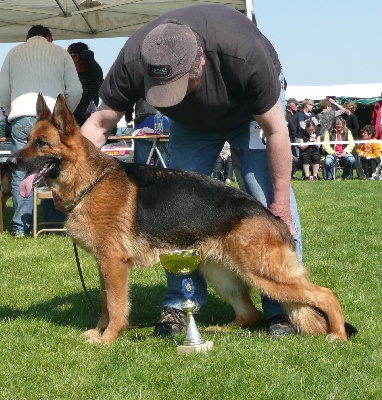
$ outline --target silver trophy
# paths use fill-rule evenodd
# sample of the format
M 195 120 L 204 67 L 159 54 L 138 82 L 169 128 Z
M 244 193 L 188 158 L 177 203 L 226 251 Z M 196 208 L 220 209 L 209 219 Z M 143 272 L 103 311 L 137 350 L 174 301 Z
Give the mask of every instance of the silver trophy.
M 163 267 L 169 272 L 178 276 L 182 275 L 184 277 L 182 281 L 182 292 L 186 300 L 182 304 L 182 310 L 187 314 L 187 333 L 183 345 L 177 347 L 178 351 L 185 354 L 209 350 L 213 346 L 213 341 L 205 341 L 197 327 L 193 314 L 196 307 L 195 303 L 191 300 L 194 294 L 194 285 L 192 279 L 188 276 L 197 269 L 202 259 L 202 254 L 200 249 L 189 249 L 187 250 L 178 250 L 168 253 L 160 255 L 160 260 Z

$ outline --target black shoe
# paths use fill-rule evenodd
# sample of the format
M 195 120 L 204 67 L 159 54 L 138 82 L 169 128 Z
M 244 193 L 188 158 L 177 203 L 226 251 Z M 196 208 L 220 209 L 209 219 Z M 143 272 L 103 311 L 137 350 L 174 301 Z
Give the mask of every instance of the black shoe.
M 286 315 L 277 315 L 266 321 L 268 337 L 273 338 L 281 338 L 288 335 L 293 335 L 297 334 L 296 330 L 295 330 L 290 321 Z
M 172 307 L 164 307 L 161 313 L 160 319 L 156 325 L 153 335 L 157 337 L 165 337 L 174 336 L 180 334 L 187 325 L 186 313 L 182 311 Z
M 345 322 L 345 329 L 348 338 L 357 334 L 358 332 L 357 328 L 356 328 L 352 325 L 349 323 Z

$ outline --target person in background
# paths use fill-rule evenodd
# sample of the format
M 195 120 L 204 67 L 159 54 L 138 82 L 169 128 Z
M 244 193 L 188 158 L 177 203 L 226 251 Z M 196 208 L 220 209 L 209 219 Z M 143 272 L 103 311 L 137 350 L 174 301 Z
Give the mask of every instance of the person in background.
M 297 143 L 298 141 L 297 136 L 298 132 L 297 121 L 298 105 L 298 101 L 294 98 L 289 98 L 287 101 L 286 111 L 285 116 L 287 123 L 289 133 L 290 143 Z M 293 158 L 292 161 L 292 171 L 291 175 L 292 179 L 296 179 L 296 173 L 298 164 L 299 152 L 298 146 L 294 145 L 291 145 L 291 150 Z
M 231 154 L 230 146 L 228 142 L 225 142 L 222 150 L 216 162 L 213 175 L 215 179 L 222 181 L 229 184 L 233 181 L 233 168 Z
M 326 153 L 324 164 L 325 179 L 333 179 L 333 167 L 338 158 L 344 161 L 344 166 L 342 178 L 345 180 L 350 178 L 355 159 L 351 153 L 355 145 L 350 129 L 347 128 L 345 120 L 340 115 L 334 119 L 331 131 L 326 131 L 324 139 L 325 142 L 339 142 L 343 141 L 350 142 L 349 144 L 336 143 L 332 144 L 323 144 L 323 149 Z
M 28 32 L 25 43 L 19 45 L 10 50 L 5 59 L 0 74 L 0 101 L 12 125 L 11 138 L 11 152 L 13 153 L 25 146 L 31 129 L 36 121 L 36 104 L 38 93 L 42 93 L 49 108 L 53 109 L 57 97 L 60 93 L 64 94 L 69 109 L 73 112 L 77 106 L 82 96 L 82 87 L 72 60 L 67 51 L 58 46 L 53 44 L 53 38 L 50 30 L 42 25 L 34 25 Z M 22 197 L 19 191 L 20 183 L 26 175 L 24 171 L 12 171 L 12 195 L 14 211 L 12 222 L 12 229 L 14 237 L 22 237 L 30 234 L 33 210 L 33 196 L 31 192 L 27 198 Z
M 230 148 L 232 163 L 235 178 L 240 190 L 246 192 L 246 188 L 244 180 L 241 173 L 241 169 L 240 152 L 239 148 L 238 148 L 234 146 L 230 146 Z
M 170 167 L 198 172 L 210 176 L 217 158 L 226 141 L 239 148 L 242 174 L 248 191 L 273 213 L 284 220 L 295 237 L 296 248 L 300 258 L 302 254 L 301 233 L 296 201 L 290 184 L 291 166 L 291 154 L 285 156 L 285 149 L 290 143 L 280 96 L 285 93 L 281 88 L 281 66 L 275 49 L 248 18 L 236 10 L 217 4 L 200 4 L 169 11 L 145 25 L 130 37 L 114 63 L 100 91 L 102 103 L 97 112 L 90 117 L 82 128 L 82 133 L 98 146 L 102 146 L 110 129 L 140 97 L 170 118 Z M 179 277 L 167 274 L 168 287 L 163 303 L 164 307 L 155 334 L 159 336 L 167 336 L 179 333 L 186 327 L 186 315 L 180 308 L 184 298 Z M 280 304 L 262 296 L 264 312 L 268 333 L 272 338 L 296 333 Z M 207 301 L 207 286 L 201 274 L 196 271 L 191 275 L 195 286 L 195 300 L 198 309 Z M 266 142 L 266 149 L 257 149 L 254 143 L 258 140 Z M 259 138 L 258 125 L 263 129 L 264 139 Z
M 137 135 L 149 135 L 154 133 L 154 117 L 157 111 L 158 110 L 142 99 L 139 99 L 134 106 L 129 111 L 125 113 L 125 119 L 127 123 L 133 120 L 133 112 L 135 116 L 134 121 L 134 129 L 140 131 Z M 152 141 L 143 139 L 136 139 L 134 142 L 134 163 L 142 164 L 146 164 L 151 150 L 152 150 Z M 168 167 L 169 161 L 168 143 L 162 143 L 164 151 L 160 151 L 166 167 Z M 161 167 L 165 167 L 158 161 L 158 154 L 155 151 L 150 162 Z M 169 121 L 167 117 L 163 115 L 163 128 L 164 132 L 169 132 Z
M 298 134 L 298 138 L 300 150 L 300 162 L 301 160 L 304 176 L 304 180 L 310 180 L 310 169 L 312 166 L 312 177 L 314 181 L 318 180 L 318 176 L 319 166 L 321 158 L 321 154 L 319 150 L 321 146 L 320 139 L 320 135 L 316 135 L 316 126 L 312 120 L 307 120 L 305 126 L 305 130 L 300 130 Z
M 320 106 L 322 111 L 316 115 L 319 121 L 319 133 L 321 141 L 324 141 L 325 132 L 331 129 L 334 120 L 336 116 L 340 116 L 345 112 L 345 108 L 339 104 L 332 98 L 327 98 L 320 101 Z M 339 110 L 333 110 L 332 104 L 333 105 Z
M 103 82 L 103 72 L 101 66 L 94 60 L 94 52 L 89 49 L 88 45 L 82 42 L 77 42 L 69 45 L 67 51 L 71 56 L 78 74 L 83 89 L 83 93 L 80 101 L 77 107 L 73 113 L 78 124 L 82 126 L 88 117 L 87 110 L 92 100 L 97 107 L 99 103 L 99 97 L 98 92 Z
M 370 143 L 360 143 L 357 147 L 356 152 L 360 158 L 360 162 L 362 166 L 364 173 L 366 179 L 374 180 L 377 166 L 380 162 L 381 148 L 380 142 L 375 138 L 375 128 L 371 125 L 365 125 L 360 131 L 362 141 L 370 141 Z
M 357 104 L 352 101 L 348 101 L 350 102 L 345 103 L 345 113 L 342 115 L 346 122 L 346 126 L 351 130 L 353 138 L 356 141 L 360 139 L 359 132 L 359 123 L 355 112 L 357 108 Z M 354 164 L 358 178 L 363 179 L 365 178 L 364 172 L 360 162 L 359 157 L 356 150 L 356 145 L 352 152 L 352 154 L 355 160 L 355 164 Z
M 305 129 L 305 121 L 309 119 L 313 121 L 317 127 L 318 123 L 318 120 L 315 114 L 312 110 L 313 110 L 314 104 L 313 100 L 307 98 L 302 101 L 302 108 L 301 110 L 297 112 L 297 131 L 301 129 Z
M 380 139 L 381 135 L 382 117 L 382 100 L 380 100 L 375 103 L 371 118 L 371 125 L 374 126 L 375 130 L 375 135 L 376 139 Z

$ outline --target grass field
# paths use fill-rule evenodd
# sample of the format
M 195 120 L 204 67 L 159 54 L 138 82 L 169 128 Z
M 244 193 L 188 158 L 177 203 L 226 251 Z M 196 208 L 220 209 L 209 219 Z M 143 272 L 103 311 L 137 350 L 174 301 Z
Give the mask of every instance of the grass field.
M 185 356 L 176 353 L 176 342 L 151 337 L 152 328 L 125 330 L 116 343 L 107 346 L 87 344 L 80 335 L 85 329 L 95 326 L 97 318 L 83 292 L 76 268 L 71 241 L 66 237 L 42 235 L 36 240 L 32 238 L 16 239 L 9 234 L 12 209 L 5 211 L 6 232 L 0 234 L 1 261 L 0 278 L 0 398 L 5 399 L 209 399 L 380 399 L 382 395 L 381 285 L 382 277 L 380 262 L 381 220 L 379 203 L 382 181 L 294 181 L 293 185 L 298 200 L 303 230 L 304 260 L 313 282 L 334 289 L 341 303 L 346 319 L 359 329 L 359 334 L 345 343 L 328 343 L 324 337 L 295 336 L 277 340 L 268 339 L 263 325 L 250 332 L 231 328 L 222 333 L 205 332 L 207 325 L 228 323 L 233 317 L 232 309 L 211 292 L 208 302 L 196 319 L 205 339 L 214 341 L 214 348 L 208 353 Z M 136 270 L 131 273 L 132 325 L 155 322 L 159 316 L 165 285 L 164 274 L 160 265 L 153 268 Z M 94 262 L 89 255 L 81 251 L 80 256 L 87 285 L 93 302 L 98 306 L 98 278 Z M 261 309 L 258 293 L 253 291 L 254 302 Z

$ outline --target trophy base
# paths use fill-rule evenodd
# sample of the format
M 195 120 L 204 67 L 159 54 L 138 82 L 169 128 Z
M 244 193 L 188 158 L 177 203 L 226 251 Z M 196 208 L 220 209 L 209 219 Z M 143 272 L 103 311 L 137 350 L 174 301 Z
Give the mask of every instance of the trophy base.
M 205 352 L 213 348 L 213 341 L 207 341 L 203 343 L 196 345 L 183 345 L 177 346 L 177 349 L 178 353 L 187 354 L 191 354 L 196 353 Z

